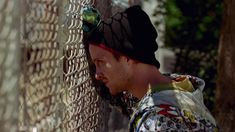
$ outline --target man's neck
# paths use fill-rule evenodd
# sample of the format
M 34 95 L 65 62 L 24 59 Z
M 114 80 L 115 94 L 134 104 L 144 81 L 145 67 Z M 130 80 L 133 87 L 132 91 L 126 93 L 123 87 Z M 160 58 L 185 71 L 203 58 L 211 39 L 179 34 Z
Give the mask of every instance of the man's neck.
M 129 92 L 133 94 L 132 95 L 138 98 L 139 99 L 143 98 L 143 96 L 147 93 L 148 89 L 149 89 L 153 87 L 157 86 L 161 84 L 166 84 L 171 83 L 171 80 L 168 78 L 162 75 L 156 67 L 154 66 L 144 64 L 138 67 L 136 67 L 136 71 L 134 73 L 131 87 L 129 88 Z

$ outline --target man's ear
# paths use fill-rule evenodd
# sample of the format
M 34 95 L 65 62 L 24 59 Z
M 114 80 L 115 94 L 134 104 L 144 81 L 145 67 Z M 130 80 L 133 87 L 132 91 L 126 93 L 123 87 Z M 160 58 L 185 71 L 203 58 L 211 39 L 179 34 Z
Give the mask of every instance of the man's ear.
M 128 63 L 131 59 L 128 57 L 124 56 L 120 56 L 120 60 L 124 61 L 122 62 L 127 62 Z
M 120 56 L 123 57 L 124 60 L 128 62 L 130 60 L 131 60 L 129 57 L 125 56 Z
M 129 64 L 137 64 L 139 62 L 132 59 L 128 58 L 130 57 L 124 56 L 120 56 L 120 59 L 124 60 L 123 61 L 128 63 Z
M 131 59 L 130 60 L 132 64 L 138 64 L 138 61 Z

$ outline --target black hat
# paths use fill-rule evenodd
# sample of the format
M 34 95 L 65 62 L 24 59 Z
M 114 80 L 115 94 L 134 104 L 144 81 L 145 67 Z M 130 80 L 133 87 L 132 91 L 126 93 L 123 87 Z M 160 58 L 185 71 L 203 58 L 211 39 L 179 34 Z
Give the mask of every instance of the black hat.
M 156 30 L 150 20 L 149 16 L 142 10 L 140 6 L 133 6 L 128 8 L 124 11 L 116 14 L 110 18 L 106 20 L 100 22 L 96 29 L 91 31 L 86 39 L 86 43 L 99 45 L 106 46 L 107 48 L 117 52 L 130 58 L 139 61 L 143 63 L 154 65 L 158 68 L 160 67 L 160 63 L 156 60 L 154 52 L 159 48 L 156 42 L 156 39 L 158 35 Z

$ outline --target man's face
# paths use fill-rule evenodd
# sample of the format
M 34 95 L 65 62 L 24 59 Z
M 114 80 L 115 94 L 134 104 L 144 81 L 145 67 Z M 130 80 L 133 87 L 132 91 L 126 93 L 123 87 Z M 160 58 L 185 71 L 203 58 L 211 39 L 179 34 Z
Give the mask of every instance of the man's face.
M 131 69 L 126 58 L 122 56 L 121 56 L 119 60 L 118 60 L 114 57 L 112 53 L 104 49 L 97 46 L 91 44 L 89 47 L 89 51 L 91 56 L 91 58 L 96 67 L 96 72 L 95 77 L 96 79 L 101 81 L 108 87 L 111 94 L 114 95 L 127 90 L 130 80 L 131 73 Z

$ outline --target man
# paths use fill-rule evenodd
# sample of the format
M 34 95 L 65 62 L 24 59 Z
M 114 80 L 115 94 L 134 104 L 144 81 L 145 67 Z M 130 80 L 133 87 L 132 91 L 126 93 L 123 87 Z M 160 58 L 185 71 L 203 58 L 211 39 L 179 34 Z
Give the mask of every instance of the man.
M 97 27 L 91 31 L 86 39 L 86 45 L 88 48 L 90 56 L 96 68 L 95 78 L 104 83 L 112 95 L 116 95 L 123 92 L 128 92 L 140 100 L 137 105 L 130 121 L 130 131 L 140 132 L 151 131 L 217 131 L 215 120 L 204 105 L 203 102 L 202 91 L 205 85 L 204 81 L 198 78 L 187 75 L 178 75 L 174 74 L 166 76 L 160 73 L 159 70 L 160 64 L 155 58 L 155 52 L 158 48 L 156 41 L 157 33 L 148 16 L 139 6 L 134 6 L 127 9 L 123 12 L 118 13 L 106 20 L 99 23 Z

